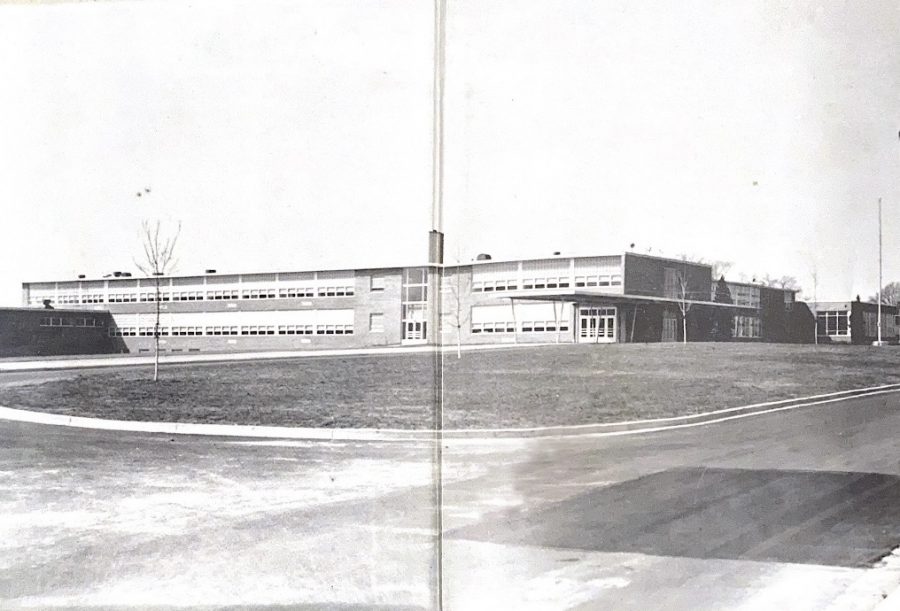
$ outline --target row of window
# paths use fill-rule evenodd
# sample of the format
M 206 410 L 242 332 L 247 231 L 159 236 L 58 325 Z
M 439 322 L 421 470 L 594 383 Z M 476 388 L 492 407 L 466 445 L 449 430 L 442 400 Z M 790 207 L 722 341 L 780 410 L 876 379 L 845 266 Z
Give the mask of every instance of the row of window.
M 172 336 L 237 336 L 284 335 L 351 335 L 355 332 L 353 325 L 245 325 L 243 326 L 187 326 L 159 327 L 159 335 L 167 337 Z M 153 327 L 111 327 L 108 334 L 112 337 L 154 337 Z
M 554 321 L 524 321 L 518 324 L 520 331 L 524 333 L 533 332 L 560 332 L 569 330 L 569 324 L 566 320 L 558 323 Z M 471 332 L 474 334 L 487 333 L 512 333 L 516 332 L 516 324 L 508 321 L 506 322 L 473 323 Z
M 522 281 L 523 290 L 570 288 L 570 280 L 568 276 L 553 277 L 527 278 Z M 622 277 L 618 274 L 610 275 L 576 276 L 574 286 L 579 288 L 588 287 L 622 286 Z M 474 282 L 472 292 L 496 292 L 518 290 L 518 281 L 511 279 L 500 279 Z
M 314 288 L 315 287 L 298 288 L 235 290 L 195 291 L 168 291 L 159 293 L 159 302 L 182 301 L 256 299 L 335 297 L 353 296 L 355 292 L 353 286 L 329 286 Z M 153 291 L 136 293 L 109 293 L 108 298 L 108 303 L 154 303 L 157 299 L 157 293 Z M 107 301 L 102 294 L 76 296 L 78 295 L 61 295 L 56 299 L 50 298 L 51 302 L 62 304 L 90 304 L 103 303 Z M 33 299 L 33 303 L 39 303 L 44 300 Z
M 101 328 L 106 326 L 106 321 L 88 317 L 42 317 L 40 320 L 40 326 L 45 327 L 79 327 L 88 328 L 99 327 Z
M 621 286 L 622 282 L 622 276 L 619 274 L 614 274 L 610 275 L 590 276 L 575 276 L 575 286 L 578 287 L 616 286 Z

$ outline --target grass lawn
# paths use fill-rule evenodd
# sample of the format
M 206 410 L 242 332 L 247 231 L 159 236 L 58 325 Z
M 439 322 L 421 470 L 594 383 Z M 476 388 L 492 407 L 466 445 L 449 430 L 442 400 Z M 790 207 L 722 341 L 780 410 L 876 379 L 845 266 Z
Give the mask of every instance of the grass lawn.
M 758 344 L 654 344 L 646 345 L 568 345 L 465 353 L 459 361 L 453 353 L 444 356 L 444 428 L 489 428 L 596 423 L 689 414 L 719 408 L 900 381 L 900 348 L 809 346 Z M 434 362 L 431 355 L 414 354 L 393 356 L 326 357 L 259 362 L 163 366 L 159 384 L 150 381 L 150 367 L 72 372 L 71 377 L 27 384 L 7 384 L 0 376 L 0 405 L 103 418 L 328 427 L 433 428 L 436 424 L 433 400 Z

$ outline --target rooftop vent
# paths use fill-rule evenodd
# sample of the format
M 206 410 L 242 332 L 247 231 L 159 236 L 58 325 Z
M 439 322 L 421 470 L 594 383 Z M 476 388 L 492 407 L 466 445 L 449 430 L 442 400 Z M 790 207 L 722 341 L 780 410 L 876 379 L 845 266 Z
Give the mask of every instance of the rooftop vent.
M 553 254 L 555 256 L 559 256 L 561 255 L 561 251 L 554 251 Z
M 481 253 L 476 256 L 476 261 L 482 261 L 491 260 L 492 258 L 490 254 L 485 253 Z
M 84 274 L 78 274 L 77 278 L 80 279 L 85 279 L 86 277 L 86 275 Z
M 216 269 L 206 269 L 205 272 L 207 274 L 214 274 L 216 273 Z

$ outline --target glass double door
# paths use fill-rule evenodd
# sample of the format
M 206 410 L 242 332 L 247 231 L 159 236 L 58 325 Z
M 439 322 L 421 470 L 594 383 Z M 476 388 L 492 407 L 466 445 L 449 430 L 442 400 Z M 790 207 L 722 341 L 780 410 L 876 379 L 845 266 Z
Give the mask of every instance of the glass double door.
M 609 343 L 616 342 L 617 337 L 616 320 L 616 307 L 579 307 L 578 338 L 578 343 Z

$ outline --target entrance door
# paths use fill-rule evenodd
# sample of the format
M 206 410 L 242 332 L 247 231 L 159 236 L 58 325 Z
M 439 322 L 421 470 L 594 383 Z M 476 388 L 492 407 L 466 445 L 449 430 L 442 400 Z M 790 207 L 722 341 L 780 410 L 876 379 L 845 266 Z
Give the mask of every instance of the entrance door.
M 578 338 L 578 343 L 612 343 L 617 341 L 616 316 L 616 308 L 612 307 L 601 308 L 595 307 L 579 307 Z
M 414 342 L 425 341 L 426 337 L 426 322 L 417 320 L 406 320 L 404 323 L 404 329 L 403 340 L 409 342 Z

